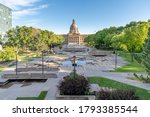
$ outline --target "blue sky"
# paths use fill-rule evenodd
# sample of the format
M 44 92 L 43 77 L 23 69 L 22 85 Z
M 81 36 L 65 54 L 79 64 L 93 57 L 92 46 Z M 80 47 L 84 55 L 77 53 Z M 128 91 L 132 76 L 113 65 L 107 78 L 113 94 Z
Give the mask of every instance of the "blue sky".
M 140 21 L 138 20 L 147 21 L 150 17 L 150 0 L 0 0 L 0 3 L 4 4 L 13 9 L 13 26 L 20 25 L 20 26 L 24 25 L 31 26 L 38 28 L 45 29 L 52 31 L 58 34 L 65 34 L 69 32 L 69 28 L 72 22 L 73 17 L 75 19 L 79 29 L 80 33 L 88 34 L 90 33 L 94 33 L 99 30 L 105 28 L 112 26 L 122 26 L 132 21 Z

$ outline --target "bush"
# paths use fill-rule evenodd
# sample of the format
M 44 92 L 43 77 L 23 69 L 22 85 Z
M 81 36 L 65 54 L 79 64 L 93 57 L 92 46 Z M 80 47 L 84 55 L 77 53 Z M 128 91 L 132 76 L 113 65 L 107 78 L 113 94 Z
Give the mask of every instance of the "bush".
M 6 48 L 2 51 L 0 53 L 0 60 L 2 61 L 6 61 L 13 60 L 14 59 L 16 54 L 15 53 L 15 48 L 9 47 Z
M 137 100 L 140 98 L 135 95 L 135 91 L 131 90 L 110 90 L 106 89 L 108 90 L 104 89 L 106 90 L 100 90 L 97 94 L 97 99 L 100 100 Z
M 142 56 L 143 58 L 143 64 L 145 68 L 145 69 L 149 76 L 150 76 L 150 38 L 148 40 L 146 40 L 143 50 Z M 150 33 L 150 30 L 149 28 L 149 32 Z M 149 38 L 150 36 L 150 34 L 149 34 Z
M 89 84 L 87 79 L 83 76 L 79 76 L 74 79 L 75 78 L 70 78 L 70 76 L 66 76 L 63 81 L 61 81 L 58 87 L 59 91 L 60 89 L 60 94 L 65 95 L 85 95 L 87 91 L 88 92 L 89 90 Z
M 145 77 L 142 75 L 138 76 L 135 72 L 133 75 L 139 80 L 145 83 L 150 83 L 150 77 L 149 76 Z
M 140 64 L 142 63 L 142 54 L 135 54 L 134 57 L 136 61 Z

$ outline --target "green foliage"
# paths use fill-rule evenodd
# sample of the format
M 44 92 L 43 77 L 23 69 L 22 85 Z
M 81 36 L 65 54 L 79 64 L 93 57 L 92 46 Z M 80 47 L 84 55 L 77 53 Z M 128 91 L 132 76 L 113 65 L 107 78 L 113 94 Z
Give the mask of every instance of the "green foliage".
M 118 68 L 114 70 L 111 71 L 113 72 L 145 72 L 144 66 L 143 65 L 138 63 L 137 61 L 133 61 L 132 63 L 131 58 L 131 54 L 126 52 L 117 52 L 119 53 L 119 57 L 120 55 L 124 60 L 128 62 L 128 64 L 124 66 Z M 139 56 L 142 54 L 139 53 L 134 54 Z
M 150 77 L 149 76 L 145 77 L 142 75 L 138 76 L 135 72 L 134 74 L 135 78 L 136 78 L 140 81 L 141 81 L 145 83 L 150 83 Z
M 119 44 L 120 48 L 121 48 L 126 51 L 130 52 L 131 56 L 131 61 L 133 61 L 135 51 L 136 52 L 141 52 L 143 48 L 143 43 L 144 45 L 145 40 L 147 37 L 148 29 L 150 26 L 150 24 L 149 23 L 145 23 L 141 22 L 140 23 L 132 26 L 132 25 L 127 28 L 125 28 L 123 32 L 119 35 L 118 36 L 117 38 L 116 36 L 117 42 L 121 43 Z
M 117 34 L 119 34 L 122 30 L 124 28 L 120 27 L 109 27 L 111 28 L 107 28 L 97 32 L 95 35 L 95 41 L 96 45 L 95 46 L 100 49 L 112 49 L 112 41 L 111 41 L 114 35 L 115 36 Z
M 113 89 L 121 89 L 128 90 L 132 90 L 136 91 L 136 97 L 137 95 L 140 99 L 147 100 L 145 99 L 150 99 L 150 94 L 147 90 L 133 86 L 122 83 L 112 80 L 108 79 L 109 78 L 99 77 L 90 77 L 89 79 L 88 77 L 89 83 L 95 83 L 99 85 L 101 87 L 105 87 Z
M 79 76 L 74 79 L 75 78 L 71 78 L 68 76 L 66 76 L 63 81 L 61 81 L 58 87 L 59 91 L 60 89 L 60 94 L 67 95 L 85 95 L 87 91 L 88 92 L 89 90 L 89 85 L 88 80 L 84 77 L 83 76 Z
M 84 40 L 85 43 L 87 43 L 87 47 L 88 46 L 93 48 L 95 45 L 94 35 L 91 35 L 87 36 Z
M 115 49 L 124 50 L 128 51 L 132 55 L 131 58 L 133 61 L 134 53 L 136 52 L 140 52 L 142 51 L 144 42 L 147 36 L 148 29 L 150 26 L 150 22 L 141 22 L 143 21 L 136 22 L 132 21 L 134 22 L 131 22 L 124 27 L 114 27 L 106 28 L 97 32 L 96 33 L 96 34 L 91 35 L 84 39 L 87 44 L 88 45 L 92 47 L 96 47 L 98 49 Z
M 150 34 L 149 35 L 148 34 L 149 38 L 148 40 L 146 40 L 143 51 L 143 56 L 142 54 L 143 58 L 143 64 L 149 76 L 150 74 Z M 149 28 L 149 34 L 150 32 L 150 30 Z
M 134 57 L 134 58 L 140 65 L 142 62 L 142 54 L 135 54 Z
M 0 72 L 4 70 L 5 69 L 0 67 Z
M 44 100 L 47 94 L 47 91 L 42 91 L 38 97 L 19 97 L 15 100 Z
M 3 61 L 8 61 L 14 59 L 16 54 L 15 55 L 15 50 L 17 49 L 10 47 L 6 47 L 6 49 L 5 47 L 3 51 L 0 51 L 0 60 Z
M 6 46 L 10 46 L 20 48 L 23 50 L 39 50 L 37 51 L 47 50 L 49 49 L 49 45 L 56 44 L 58 44 L 63 43 L 64 39 L 63 37 L 55 34 L 54 33 L 47 30 L 42 30 L 31 27 L 28 27 L 24 26 L 20 27 L 16 26 L 18 27 L 12 29 L 8 31 L 5 37 L 6 39 L 7 37 L 7 42 L 5 44 Z
M 2 43 L 2 35 L 0 35 L 0 46 Z
M 76 79 L 77 78 L 80 76 L 75 72 L 76 73 L 72 72 L 69 74 L 70 79 L 71 78 L 74 78 L 74 74 Z
M 100 90 L 97 94 L 97 99 L 100 100 L 137 100 L 140 98 L 135 95 L 135 91 L 133 90 L 122 90 L 124 89 L 120 90 L 122 89 L 117 90 L 105 89 L 104 90 Z

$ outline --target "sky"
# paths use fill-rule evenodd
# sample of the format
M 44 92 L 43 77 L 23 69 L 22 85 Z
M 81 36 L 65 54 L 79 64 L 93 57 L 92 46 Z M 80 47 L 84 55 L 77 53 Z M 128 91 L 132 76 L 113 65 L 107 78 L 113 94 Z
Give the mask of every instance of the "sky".
M 1 3 L 11 8 L 12 10 L 13 23 L 13 27 L 17 26 L 17 25 L 21 26 L 25 25 L 27 26 L 31 26 L 52 31 L 57 34 L 67 34 L 69 31 L 70 26 L 72 22 L 72 19 L 76 19 L 75 20 L 78 26 L 79 32 L 82 34 L 90 34 L 95 33 L 95 32 L 104 28 L 107 28 L 111 26 L 123 26 L 132 21 L 147 21 L 150 17 L 150 0 L 0 0 L 0 4 Z

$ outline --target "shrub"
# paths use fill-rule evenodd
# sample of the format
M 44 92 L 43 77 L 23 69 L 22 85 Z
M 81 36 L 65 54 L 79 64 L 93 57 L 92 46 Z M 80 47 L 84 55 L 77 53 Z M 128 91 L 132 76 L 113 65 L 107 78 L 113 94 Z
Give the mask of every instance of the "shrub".
M 75 72 L 71 72 L 69 75 L 70 78 L 74 78 L 74 74 L 75 76 L 75 78 L 81 77 Z
M 88 93 L 89 89 L 89 84 L 87 79 L 83 76 L 79 76 L 75 78 L 70 78 L 70 76 L 66 76 L 65 78 L 64 76 L 64 80 L 60 82 L 59 86 L 58 87 L 59 91 L 60 89 L 60 94 L 65 95 L 85 95 L 87 91 Z
M 142 75 L 138 76 L 135 72 L 133 75 L 139 80 L 145 83 L 150 83 L 150 77 L 149 76 L 145 77 Z
M 110 90 L 106 89 L 104 90 L 100 90 L 97 94 L 97 99 L 100 100 L 137 100 L 140 98 L 135 95 L 135 91 L 131 90 Z
M 16 54 L 15 53 L 15 48 L 9 47 L 6 48 L 2 51 L 0 53 L 0 60 L 5 61 L 13 60 L 14 59 Z
M 142 63 L 142 54 L 135 54 L 134 57 L 136 61 L 140 64 Z
M 149 39 L 147 40 L 146 40 L 143 50 L 142 56 L 143 58 L 143 64 L 147 73 L 148 73 L 149 76 L 150 74 L 150 39 Z M 150 33 L 150 28 L 149 31 Z M 150 35 L 149 34 L 149 36 L 150 36 Z

